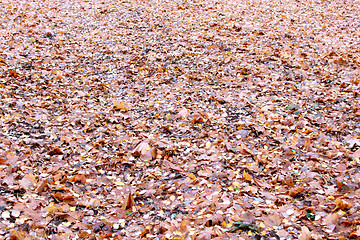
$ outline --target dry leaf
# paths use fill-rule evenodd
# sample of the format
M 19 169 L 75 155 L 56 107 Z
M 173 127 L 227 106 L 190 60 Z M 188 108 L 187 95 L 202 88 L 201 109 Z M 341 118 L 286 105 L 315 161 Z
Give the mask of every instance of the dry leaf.
M 205 226 L 208 227 L 214 226 L 217 225 L 221 225 L 221 224 L 224 220 L 224 216 L 220 214 L 215 214 L 213 215 L 212 215 L 206 219 L 205 220 Z
M 340 215 L 336 212 L 332 213 L 331 213 L 326 216 L 324 220 L 324 224 L 329 225 L 331 224 L 334 225 L 338 224 L 338 219 L 339 221 Z
M 211 170 L 201 170 L 197 172 L 197 175 L 203 177 L 211 177 L 213 173 Z
M 243 174 L 243 179 L 244 177 L 247 181 L 251 181 L 252 179 L 252 178 L 244 169 Z
M 278 226 L 281 224 L 282 220 L 280 216 L 280 214 L 276 213 L 272 213 L 274 214 L 270 214 L 266 216 L 263 216 L 262 218 L 264 223 L 267 227 L 271 227 Z
M 125 111 L 125 112 L 129 110 L 126 106 L 124 102 L 122 101 L 118 102 L 114 102 L 114 105 L 115 109 Z
M 259 187 L 264 188 L 268 188 L 268 189 L 272 188 L 272 184 L 271 186 L 269 183 L 267 183 L 260 179 L 261 180 L 259 180 L 255 178 L 253 178 L 254 181 Z
M 360 160 L 360 147 L 359 149 L 355 151 L 352 155 L 352 158 L 355 160 Z
M 35 190 L 36 193 L 40 193 L 45 191 L 49 188 L 48 184 L 48 180 L 46 179 L 41 180 L 43 181 L 39 181 L 37 188 Z
M 301 232 L 299 236 L 299 240 L 312 240 L 312 235 L 308 228 L 306 226 L 302 226 L 301 228 Z
M 180 118 L 185 119 L 187 118 L 189 114 L 189 110 L 183 107 L 184 108 L 181 108 L 177 114 L 175 116 L 176 118 Z
M 127 195 L 124 201 L 123 200 L 122 209 L 125 210 L 129 210 L 133 211 L 134 206 L 135 208 L 135 203 L 133 198 L 131 192 L 128 194 Z
M 351 208 L 351 204 L 348 202 L 340 198 L 336 198 L 338 199 L 335 199 L 335 204 L 336 206 L 334 210 L 333 211 L 337 210 L 338 209 L 342 210 L 349 209 Z
M 0 157 L 0 165 L 8 165 L 10 164 L 6 161 L 8 160 L 2 157 Z
M 62 150 L 58 147 L 55 147 L 50 150 L 48 152 L 49 155 L 62 155 L 63 154 Z
M 36 177 L 31 173 L 29 173 L 25 175 L 22 179 L 20 183 L 21 187 L 25 189 L 28 189 L 34 187 L 37 182 Z
M 15 229 L 11 229 L 10 234 L 10 240 L 29 240 L 31 239 L 27 233 L 23 231 L 20 231 Z
M 145 161 L 149 161 L 153 159 L 153 148 L 149 145 L 148 141 L 144 141 L 140 143 L 139 143 L 135 149 L 133 151 L 132 155 L 136 157 L 140 157 L 140 159 Z

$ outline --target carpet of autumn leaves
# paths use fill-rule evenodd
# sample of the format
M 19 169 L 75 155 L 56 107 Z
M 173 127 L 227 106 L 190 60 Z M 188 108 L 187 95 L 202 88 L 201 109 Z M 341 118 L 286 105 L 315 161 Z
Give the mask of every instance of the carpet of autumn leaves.
M 41 1 L 1 0 L 0 8 L 0 238 L 5 239 L 230 239 L 360 239 L 360 104 L 360 6 L 358 1 L 288 1 L 196 0 L 180 1 L 97 0 Z

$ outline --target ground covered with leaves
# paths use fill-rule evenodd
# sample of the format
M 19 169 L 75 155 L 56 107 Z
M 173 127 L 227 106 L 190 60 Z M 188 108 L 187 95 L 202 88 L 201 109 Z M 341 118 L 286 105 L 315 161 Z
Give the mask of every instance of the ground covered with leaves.
M 360 239 L 360 233 L 360 136 L 359 84 L 360 76 L 360 7 L 358 1 L 252 1 L 228 0 L 148 1 L 126 0 L 19 1 L 2 0 L 0 7 L 0 238 L 11 239 L 241 239 Z

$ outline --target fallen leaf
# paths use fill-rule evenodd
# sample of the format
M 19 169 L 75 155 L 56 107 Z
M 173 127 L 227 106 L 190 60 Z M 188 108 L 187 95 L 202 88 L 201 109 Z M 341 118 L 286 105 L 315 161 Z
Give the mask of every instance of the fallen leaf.
M 29 173 L 25 175 L 22 179 L 20 183 L 21 187 L 25 188 L 23 189 L 28 189 L 34 187 L 37 182 L 36 177 L 31 173 Z
M 244 177 L 247 181 L 251 181 L 252 179 L 252 178 L 244 169 L 243 174 L 243 179 Z
M 360 158 L 360 147 L 359 149 L 355 151 L 352 155 L 352 157 L 354 160 L 358 160 L 359 162 Z
M 28 234 L 26 232 L 17 230 L 15 229 L 11 229 L 10 232 L 10 240 L 30 240 L 30 238 Z
M 280 225 L 282 221 L 281 216 L 280 218 L 280 214 L 276 213 L 272 213 L 274 214 L 268 214 L 267 216 L 263 216 L 262 219 L 264 223 L 267 227 L 274 227 L 274 226 L 276 227 Z
M 38 185 L 35 190 L 36 193 L 40 193 L 45 191 L 49 188 L 48 184 L 48 180 L 46 179 L 42 179 L 44 180 L 39 181 Z
M 55 147 L 50 150 L 48 152 L 49 155 L 62 155 L 63 154 L 62 150 L 58 147 Z
M 136 157 L 140 157 L 140 159 L 145 161 L 149 161 L 153 159 L 153 148 L 149 145 L 148 141 L 144 141 L 140 143 L 139 143 L 133 151 L 132 155 Z
M 115 109 L 120 110 L 127 112 L 129 109 L 128 109 L 123 101 L 117 102 L 118 101 L 114 102 L 114 105 Z
M 268 188 L 268 189 L 272 188 L 272 184 L 271 186 L 269 183 L 267 183 L 260 179 L 261 180 L 259 180 L 255 178 L 253 178 L 254 181 L 259 187 L 264 188 Z
M 308 228 L 306 226 L 302 226 L 301 228 L 301 232 L 299 236 L 299 240 L 311 240 L 312 238 L 312 236 L 310 235 L 312 235 Z
M 128 194 L 127 195 L 124 201 L 123 200 L 122 209 L 125 210 L 133 210 L 135 206 L 135 203 L 133 198 L 131 192 Z
M 349 209 L 351 208 L 351 204 L 348 202 L 340 198 L 336 198 L 338 199 L 335 199 L 335 205 L 336 205 L 335 209 L 332 210 L 335 211 L 339 209 L 342 210 Z

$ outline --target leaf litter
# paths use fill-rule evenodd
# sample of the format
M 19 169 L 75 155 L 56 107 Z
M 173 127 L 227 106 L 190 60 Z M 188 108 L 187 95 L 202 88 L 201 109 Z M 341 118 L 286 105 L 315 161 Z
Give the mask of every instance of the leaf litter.
M 194 1 L 92 1 L 31 1 L 5 0 L 0 2 L 0 42 L 0 237 L 6 239 L 316 239 L 356 239 L 360 238 L 359 204 L 360 188 L 359 61 L 360 34 L 358 1 Z

